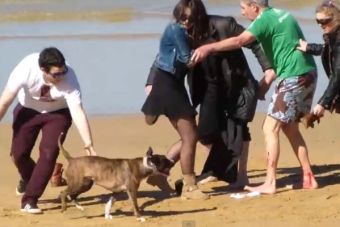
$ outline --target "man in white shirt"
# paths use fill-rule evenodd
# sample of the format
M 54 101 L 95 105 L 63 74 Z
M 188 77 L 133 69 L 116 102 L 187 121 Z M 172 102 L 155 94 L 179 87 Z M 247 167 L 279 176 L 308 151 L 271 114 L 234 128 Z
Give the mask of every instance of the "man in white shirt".
M 37 201 L 44 191 L 52 174 L 59 153 L 58 140 L 59 135 L 64 132 L 62 140 L 63 142 L 67 132 L 73 120 L 85 145 L 85 149 L 89 155 L 96 155 L 94 151 L 91 130 L 89 125 L 87 116 L 82 106 L 80 87 L 73 69 L 66 63 L 63 54 L 56 48 L 50 47 L 45 49 L 40 53 L 35 53 L 27 56 L 15 67 L 10 76 L 6 86 L 0 98 L 0 121 L 17 95 L 19 102 L 13 112 L 13 135 L 12 140 L 11 155 L 25 185 L 25 192 L 22 198 L 21 205 L 21 211 L 34 214 L 42 212 L 37 205 Z M 42 135 L 39 147 L 40 155 L 36 163 L 30 156 L 40 130 Z

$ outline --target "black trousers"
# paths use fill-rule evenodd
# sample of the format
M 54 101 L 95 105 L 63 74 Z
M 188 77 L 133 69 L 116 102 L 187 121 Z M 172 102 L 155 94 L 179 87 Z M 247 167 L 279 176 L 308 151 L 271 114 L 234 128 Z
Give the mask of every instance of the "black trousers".
M 233 152 L 227 148 L 227 147 L 221 137 L 213 143 L 211 150 L 207 159 L 205 163 L 201 174 L 210 174 L 216 177 L 220 180 L 230 183 L 236 182 L 237 178 L 238 168 L 238 161 L 234 162 L 233 156 Z

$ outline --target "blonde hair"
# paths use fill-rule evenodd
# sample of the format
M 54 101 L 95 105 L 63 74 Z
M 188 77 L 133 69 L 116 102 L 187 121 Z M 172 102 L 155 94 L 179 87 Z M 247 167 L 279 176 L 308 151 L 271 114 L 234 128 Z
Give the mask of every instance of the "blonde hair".
M 316 13 L 322 13 L 326 15 L 327 17 L 332 18 L 333 18 L 332 23 L 333 23 L 337 26 L 339 26 L 340 24 L 340 0 L 324 0 L 316 9 Z

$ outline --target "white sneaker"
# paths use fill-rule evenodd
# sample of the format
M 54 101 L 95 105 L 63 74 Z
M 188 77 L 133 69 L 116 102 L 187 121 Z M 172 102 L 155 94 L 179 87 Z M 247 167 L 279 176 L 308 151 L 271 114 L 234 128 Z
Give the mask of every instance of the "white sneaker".
M 43 211 L 36 206 L 38 205 L 34 205 L 27 203 L 22 209 L 21 207 L 21 212 L 25 212 L 31 214 L 41 214 L 42 212 Z
M 201 185 L 211 182 L 216 182 L 218 180 L 217 177 L 213 176 L 209 176 L 197 182 L 197 184 L 201 184 Z

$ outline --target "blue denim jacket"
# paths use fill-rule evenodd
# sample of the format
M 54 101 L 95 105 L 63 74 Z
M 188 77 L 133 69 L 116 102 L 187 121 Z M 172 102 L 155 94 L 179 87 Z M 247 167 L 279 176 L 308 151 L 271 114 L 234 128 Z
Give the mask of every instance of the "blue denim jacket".
M 169 73 L 178 75 L 179 74 L 186 74 L 187 70 L 187 64 L 189 63 L 191 56 L 191 49 L 189 43 L 189 38 L 185 28 L 184 28 L 178 23 L 174 22 L 167 25 L 163 34 L 161 38 L 160 43 L 159 52 L 154 63 L 154 66 Z

